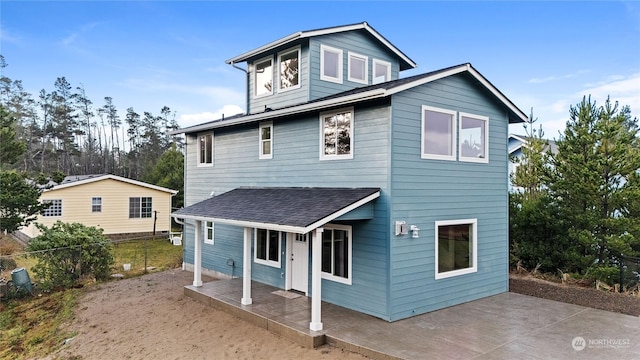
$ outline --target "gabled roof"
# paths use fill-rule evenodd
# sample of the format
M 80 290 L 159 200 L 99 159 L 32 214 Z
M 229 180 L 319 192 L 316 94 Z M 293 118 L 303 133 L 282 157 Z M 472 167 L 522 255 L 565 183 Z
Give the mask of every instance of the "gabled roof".
M 43 191 L 44 192 L 52 191 L 86 184 L 109 179 L 123 182 L 147 188 L 170 193 L 174 195 L 178 193 L 178 191 L 150 184 L 143 182 L 122 177 L 110 174 L 102 174 L 100 175 L 89 175 L 67 176 L 61 183 Z
M 514 139 L 518 141 L 518 145 L 509 148 L 509 154 L 512 154 L 520 149 L 524 146 L 526 146 L 527 140 L 528 142 L 528 137 L 524 135 L 509 134 L 509 138 Z M 553 154 L 556 154 L 558 151 L 558 146 L 554 140 L 543 139 L 547 142 L 543 150 L 544 152 L 549 151 Z
M 226 63 L 231 64 L 243 62 L 264 52 L 292 43 L 301 39 L 331 34 L 348 31 L 359 30 L 365 30 L 382 44 L 389 50 L 395 54 L 401 59 L 400 64 L 400 71 L 417 67 L 417 64 L 375 30 L 366 22 L 353 24 L 341 26 L 323 28 L 305 31 L 300 31 L 287 36 L 252 50 L 227 60 Z
M 169 133 L 172 134 L 189 133 L 264 120 L 277 117 L 286 116 L 314 111 L 322 111 L 333 106 L 345 106 L 367 100 L 383 98 L 427 83 L 458 74 L 467 73 L 508 109 L 509 123 L 517 123 L 526 121 L 528 117 L 469 63 L 463 64 L 409 77 L 354 89 L 296 105 L 281 108 L 254 114 L 242 115 L 242 114 L 177 130 Z
M 210 221 L 246 227 L 259 228 L 298 233 L 304 234 L 333 220 L 379 197 L 380 193 L 380 188 L 316 188 L 294 187 L 241 187 L 181 209 L 172 213 L 172 217 L 206 221 Z

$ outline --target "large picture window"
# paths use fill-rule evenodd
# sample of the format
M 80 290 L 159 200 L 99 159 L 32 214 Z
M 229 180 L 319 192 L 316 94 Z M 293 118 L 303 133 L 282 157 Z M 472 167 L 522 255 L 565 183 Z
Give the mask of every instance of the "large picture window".
M 324 227 L 322 234 L 322 260 L 321 269 L 323 278 L 347 284 L 352 284 L 352 231 L 350 226 L 336 225 L 329 225 Z
M 213 134 L 205 134 L 199 136 L 198 141 L 198 166 L 213 166 Z
M 279 268 L 281 267 L 280 262 L 280 232 L 266 229 L 256 229 L 254 239 L 254 262 Z
M 42 211 L 41 215 L 44 217 L 58 217 L 62 216 L 62 200 L 60 199 L 57 199 L 53 200 L 44 200 L 43 203 L 45 204 L 49 204 L 49 207 L 48 207 Z
M 349 159 L 353 158 L 353 108 L 338 110 L 337 112 L 325 113 L 320 114 L 321 148 L 320 160 L 341 159 Z
M 464 113 L 460 113 L 459 132 L 459 160 L 463 161 L 488 163 L 488 118 L 486 117 Z
M 259 125 L 259 159 L 272 159 L 273 141 L 273 126 L 272 122 L 266 122 Z
M 272 58 L 256 61 L 254 68 L 254 97 L 257 97 L 271 95 L 273 92 L 273 62 Z
M 436 272 L 435 278 L 439 279 L 476 272 L 477 268 L 477 219 L 467 219 L 465 220 L 441 221 L 436 221 L 435 226 L 435 244 L 436 252 L 435 256 Z
M 300 63 L 300 47 L 294 50 L 281 53 L 278 57 L 279 69 L 279 89 L 282 91 L 300 87 L 299 69 Z
M 152 197 L 129 197 L 129 218 L 152 218 Z
M 337 83 L 343 83 L 343 50 L 334 48 L 325 45 L 321 45 L 321 55 L 320 64 L 321 70 L 320 76 L 321 80 L 324 80 Z
M 427 159 L 456 160 L 455 146 L 456 136 L 456 128 L 455 124 L 456 118 L 456 112 L 454 111 L 422 105 L 422 144 L 421 157 Z

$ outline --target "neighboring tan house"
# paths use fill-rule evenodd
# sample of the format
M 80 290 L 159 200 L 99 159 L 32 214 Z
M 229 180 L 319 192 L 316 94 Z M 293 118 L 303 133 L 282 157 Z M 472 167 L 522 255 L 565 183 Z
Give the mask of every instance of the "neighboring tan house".
M 76 222 L 89 226 L 95 226 L 103 229 L 105 234 L 111 237 L 125 236 L 139 234 L 151 234 L 155 228 L 156 233 L 169 233 L 171 224 L 171 198 L 177 191 L 126 178 L 113 175 L 86 175 L 82 176 L 68 176 L 59 184 L 44 190 L 40 198 L 40 202 L 47 202 L 52 204 L 39 215 L 36 222 L 49 227 L 59 220 L 70 223 Z M 19 230 L 30 238 L 41 234 L 34 224 Z
M 202 271 L 243 277 L 242 305 L 252 304 L 251 282 L 260 282 L 285 290 L 296 290 L 312 298 L 310 330 L 322 330 L 320 300 L 392 321 L 508 291 L 508 124 L 526 121 L 528 117 L 469 63 L 402 78 L 399 72 L 417 67 L 412 60 L 366 23 L 298 32 L 227 60 L 234 67 L 246 62 L 247 79 L 247 114 L 232 116 L 178 130 L 186 136 L 185 173 L 185 207 L 172 215 L 185 223 L 185 268 L 194 270 L 194 286 L 202 286 Z

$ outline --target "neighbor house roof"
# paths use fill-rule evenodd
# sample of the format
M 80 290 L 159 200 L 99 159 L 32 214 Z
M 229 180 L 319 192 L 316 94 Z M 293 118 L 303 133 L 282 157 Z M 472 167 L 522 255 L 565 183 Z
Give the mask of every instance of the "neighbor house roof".
M 246 227 L 260 228 L 298 233 L 306 233 L 331 221 L 379 197 L 380 193 L 380 188 L 319 188 L 297 187 L 241 187 L 181 209 L 172 213 L 172 217 L 223 223 Z
M 525 146 L 528 141 L 529 137 L 525 136 L 526 135 L 509 134 L 509 138 L 517 139 L 518 144 L 514 146 L 509 148 L 509 153 L 512 154 L 520 149 Z M 542 151 L 550 151 L 552 154 L 556 154 L 558 152 L 558 148 L 557 143 L 553 140 L 543 139 L 546 141 L 546 145 Z
M 463 64 L 409 77 L 354 89 L 300 104 L 254 114 L 243 115 L 241 114 L 173 131 L 169 134 L 190 133 L 257 121 L 283 116 L 298 114 L 313 111 L 321 111 L 334 106 L 344 106 L 367 100 L 383 98 L 409 89 L 453 75 L 464 73 L 468 74 L 486 89 L 500 102 L 508 109 L 509 123 L 517 123 L 527 121 L 527 116 L 501 92 L 469 63 Z
M 226 63 L 229 64 L 240 63 L 266 52 L 302 39 L 331 34 L 348 31 L 359 30 L 363 30 L 367 32 L 381 43 L 388 49 L 401 59 L 400 64 L 400 71 L 417 67 L 417 64 L 374 29 L 366 22 L 353 24 L 341 26 L 323 28 L 305 31 L 300 31 L 287 36 L 227 60 Z
M 59 184 L 47 189 L 43 190 L 43 192 L 52 191 L 81 185 L 104 180 L 110 179 L 135 185 L 170 193 L 174 195 L 178 193 L 178 191 L 154 185 L 139 181 L 118 176 L 110 174 L 102 174 L 98 175 L 84 175 L 68 176 Z

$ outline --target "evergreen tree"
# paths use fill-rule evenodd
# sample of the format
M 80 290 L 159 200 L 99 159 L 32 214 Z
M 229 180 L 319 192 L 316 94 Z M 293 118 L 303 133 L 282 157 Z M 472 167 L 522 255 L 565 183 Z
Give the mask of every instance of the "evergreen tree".
M 516 170 L 511 176 L 511 181 L 514 186 L 522 188 L 523 196 L 524 201 L 537 198 L 544 192 L 543 180 L 547 173 L 549 160 L 545 150 L 549 148 L 548 141 L 543 138 L 544 134 L 541 124 L 539 128 L 534 128 L 534 124 L 538 119 L 534 117 L 532 108 L 528 121 L 523 125 L 526 136 L 526 141 L 521 150 L 523 156 L 511 159 L 517 164 Z

